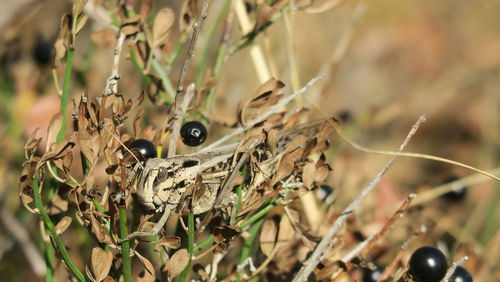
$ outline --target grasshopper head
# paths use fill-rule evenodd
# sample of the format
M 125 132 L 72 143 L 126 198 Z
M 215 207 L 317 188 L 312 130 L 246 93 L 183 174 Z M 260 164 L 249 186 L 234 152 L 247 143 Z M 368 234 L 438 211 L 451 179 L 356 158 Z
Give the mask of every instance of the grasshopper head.
M 200 160 L 194 157 L 176 156 L 166 159 L 153 158 L 147 161 L 144 169 L 139 179 L 137 190 L 137 195 L 140 202 L 148 209 L 155 210 L 165 206 L 173 210 L 178 204 L 185 191 L 187 186 L 195 182 L 197 176 L 200 172 Z

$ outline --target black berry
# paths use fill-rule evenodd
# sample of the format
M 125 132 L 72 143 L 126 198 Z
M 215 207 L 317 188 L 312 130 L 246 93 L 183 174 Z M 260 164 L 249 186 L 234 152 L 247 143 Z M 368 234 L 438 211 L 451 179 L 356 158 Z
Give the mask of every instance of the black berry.
M 197 121 L 192 121 L 184 124 L 181 128 L 180 132 L 182 140 L 185 145 L 192 146 L 197 146 L 201 144 L 206 140 L 207 136 L 207 130 L 203 124 Z
M 153 143 L 147 140 L 143 139 L 138 139 L 134 141 L 129 145 L 129 149 L 136 149 L 141 153 L 143 157 L 147 159 L 150 158 L 154 158 L 158 155 L 157 154 L 156 148 Z
M 438 249 L 432 246 L 424 246 L 414 251 L 410 258 L 409 263 L 409 273 L 415 281 L 422 282 L 437 282 L 442 280 L 446 273 L 448 267 L 447 263 L 446 258 L 442 252 Z
M 384 268 L 378 265 L 376 265 L 375 269 L 365 268 L 363 268 L 363 282 L 374 282 L 379 281 L 383 273 L 384 269 Z
M 52 61 L 53 46 L 54 45 L 49 42 L 44 41 L 40 41 L 34 46 L 33 53 L 33 57 L 36 63 L 41 66 L 47 65 Z
M 463 185 L 459 184 L 455 184 L 453 187 L 453 190 L 443 195 L 443 197 L 450 200 L 459 201 L 464 199 L 467 193 L 467 187 Z M 448 183 L 453 182 L 460 179 L 459 177 L 455 176 L 449 176 L 444 182 L 444 183 Z
M 464 267 L 458 266 L 457 267 L 450 278 L 449 282 L 472 282 L 473 280 L 471 275 Z

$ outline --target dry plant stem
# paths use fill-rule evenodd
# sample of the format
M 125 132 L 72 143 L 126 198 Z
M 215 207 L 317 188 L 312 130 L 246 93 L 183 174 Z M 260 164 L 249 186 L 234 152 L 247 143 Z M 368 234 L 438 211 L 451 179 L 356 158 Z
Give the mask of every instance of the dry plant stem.
M 445 276 L 441 281 L 442 282 L 448 282 L 451 277 L 455 271 L 457 267 L 458 266 L 464 262 L 464 261 L 468 260 L 468 256 L 467 256 L 462 257 L 462 258 L 455 262 L 453 262 L 452 266 L 449 268 Z
M 327 233 L 316 247 L 316 248 L 293 279 L 294 282 L 303 281 L 307 281 L 310 274 L 318 264 L 325 252 L 333 246 L 334 241 L 332 241 L 333 237 L 342 227 L 346 218 L 354 211 L 365 197 L 375 188 L 377 183 L 381 180 L 381 178 L 388 170 L 391 167 L 399 153 L 404 149 L 421 124 L 425 121 L 425 117 L 421 116 L 416 123 L 415 123 L 405 139 L 388 163 L 348 206 L 344 210 L 334 223 Z
M 205 0 L 200 14 L 196 21 L 193 25 L 193 32 L 191 40 L 185 61 L 183 63 L 180 74 L 176 91 L 176 95 L 178 95 L 184 91 L 185 77 L 191 61 L 194 55 L 194 52 L 199 34 L 205 19 L 206 19 L 209 5 L 212 0 Z
M 384 225 L 380 231 L 376 234 L 369 237 L 365 240 L 357 245 L 354 249 L 341 259 L 344 262 L 349 262 L 355 257 L 359 255 L 363 255 L 367 254 L 382 237 L 387 231 L 394 224 L 396 220 L 402 217 L 405 210 L 407 210 L 412 200 L 415 198 L 415 194 L 411 193 L 408 197 L 398 209 Z M 341 276 L 337 276 L 336 279 L 337 279 Z
M 271 77 L 270 72 L 268 67 L 264 56 L 260 46 L 254 44 L 251 48 L 250 53 L 259 79 L 261 85 Z M 244 4 L 243 0 L 236 0 L 234 6 L 235 11 L 239 22 L 240 23 L 240 27 L 243 33 L 246 34 L 252 31 L 252 27 L 253 27 L 251 23 Z
M 195 89 L 194 83 L 191 83 L 187 88 L 186 92 L 177 93 L 175 100 L 175 112 L 173 118 L 172 132 L 170 136 L 168 151 L 168 157 L 172 157 L 175 155 L 176 151 L 177 142 L 180 135 L 180 131 L 185 113 L 194 95 Z
M 476 168 L 469 165 L 448 159 L 440 157 L 418 153 L 402 152 L 399 153 L 390 151 L 376 150 L 365 147 L 349 139 L 335 123 L 331 122 L 337 134 L 352 147 L 363 152 L 375 154 L 386 155 L 396 155 L 400 157 L 406 157 L 424 159 L 432 160 L 440 162 L 448 163 L 453 165 L 460 166 L 487 176 L 495 180 L 500 181 L 500 177 L 496 176 L 489 172 L 482 170 Z M 419 200 L 414 202 L 420 202 Z
M 410 206 L 416 206 L 429 201 L 433 199 L 437 198 L 449 192 L 453 191 L 453 189 L 456 185 L 465 186 L 472 186 L 485 181 L 489 179 L 482 173 L 476 173 L 460 179 L 455 181 L 438 186 L 427 190 L 417 194 L 415 201 Z M 500 167 L 486 172 L 494 175 L 500 175 Z
M 120 32 L 114 52 L 112 71 L 110 76 L 107 80 L 105 89 L 104 94 L 106 95 L 110 95 L 118 93 L 118 81 L 120 78 L 118 70 L 119 68 L 120 57 L 125 38 L 125 34 Z
M 236 129 L 232 132 L 228 134 L 211 144 L 207 146 L 202 150 L 200 152 L 208 151 L 220 145 L 234 137 L 242 133 L 246 130 L 252 127 L 256 124 L 261 122 L 280 110 L 286 105 L 292 101 L 297 97 L 303 94 L 313 86 L 317 81 L 325 76 L 324 74 L 320 74 L 309 81 L 303 88 L 287 97 L 286 97 L 276 105 L 272 107 L 265 113 L 255 119 L 250 121 L 244 126 Z
M 373 239 L 368 245 L 365 249 L 362 250 L 361 254 L 363 255 L 367 254 L 382 237 L 391 227 L 395 222 L 398 219 L 403 217 L 404 213 L 409 207 L 412 201 L 416 196 L 413 192 L 408 197 L 398 209 L 389 219 L 385 224 L 381 230 L 376 234 L 375 235 Z
M 11 235 L 18 243 L 33 271 L 37 276 L 42 277 L 45 275 L 46 270 L 46 266 L 43 257 L 41 256 L 26 230 L 13 215 L 10 210 L 4 207 L 0 204 L 1 207 L 0 218 L 2 221 L 4 226 L 8 231 Z

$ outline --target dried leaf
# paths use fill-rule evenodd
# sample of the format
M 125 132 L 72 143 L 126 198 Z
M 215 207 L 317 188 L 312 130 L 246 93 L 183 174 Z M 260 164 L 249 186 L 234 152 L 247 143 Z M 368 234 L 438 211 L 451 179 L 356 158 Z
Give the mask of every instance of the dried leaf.
M 56 142 L 56 138 L 61 128 L 63 121 L 63 117 L 61 113 L 55 114 L 52 118 L 48 127 L 47 134 L 47 138 L 46 149 L 44 150 L 48 151 L 51 145 Z
M 256 97 L 251 100 L 246 102 L 243 104 L 238 105 L 238 122 L 242 125 L 244 125 L 246 120 L 252 119 L 259 115 L 268 110 L 268 107 L 275 105 L 284 95 L 279 93 L 280 91 L 285 85 L 284 83 L 274 78 L 270 78 L 270 79 L 260 86 L 256 93 Z
M 71 14 L 64 14 L 61 20 L 60 27 L 60 31 L 57 39 L 54 45 L 54 49 L 53 66 L 58 67 L 62 63 L 64 63 L 66 56 L 66 52 L 69 47 L 69 37 L 71 25 Z
M 147 259 L 139 253 L 135 252 L 136 255 L 139 259 L 145 268 L 145 270 L 140 273 L 139 272 L 139 276 L 133 281 L 147 282 L 151 282 L 155 281 L 155 270 L 153 264 Z
M 98 247 L 94 247 L 92 251 L 91 258 L 91 263 L 92 271 L 96 280 L 96 281 L 100 281 L 104 280 L 107 276 L 110 270 L 113 260 L 113 255 L 110 251 L 106 251 Z
M 181 241 L 180 237 L 176 236 L 168 236 L 164 237 L 156 243 L 158 245 L 165 246 L 172 249 L 176 249 L 180 247 L 181 245 Z
M 276 242 L 277 228 L 276 224 L 273 219 L 266 219 L 262 226 L 260 237 L 260 247 L 262 251 L 266 256 L 270 257 L 273 250 Z
M 25 155 L 26 159 L 31 159 L 32 157 L 36 152 L 38 148 L 41 141 L 41 138 L 36 138 L 39 128 L 36 128 L 31 134 L 28 139 L 26 143 L 24 148 L 25 152 Z
M 64 216 L 57 224 L 55 227 L 56 229 L 56 234 L 59 235 L 63 234 L 63 233 L 70 225 L 72 221 L 72 218 L 67 216 Z
M 119 31 L 125 34 L 127 38 L 131 38 L 136 36 L 140 31 L 140 23 L 141 19 L 140 15 L 134 17 L 128 18 L 122 22 L 122 24 Z
M 40 160 L 37 165 L 37 169 L 38 169 L 42 166 L 48 161 L 59 158 L 63 157 L 69 152 L 70 152 L 75 145 L 74 141 L 76 136 L 76 132 L 75 131 L 68 139 L 64 141 L 59 144 L 52 146 L 51 150 L 45 153 Z
M 88 210 L 84 212 L 85 217 L 89 220 L 90 220 L 90 225 L 87 227 L 89 228 L 91 233 L 95 235 L 96 239 L 101 243 L 105 243 L 109 244 L 112 243 L 110 238 L 105 229 L 99 221 L 94 215 L 92 211 Z
M 113 48 L 116 44 L 116 33 L 114 30 L 108 29 L 102 29 L 97 31 L 96 31 L 91 34 L 91 40 L 97 45 L 102 48 Z
M 83 15 L 80 19 L 74 31 L 72 32 L 73 36 L 75 36 L 82 30 L 89 18 L 89 16 L 87 15 Z
M 83 12 L 84 8 L 88 1 L 89 0 L 78 0 L 74 2 L 72 9 L 72 14 L 74 18 L 76 18 Z
M 294 230 L 292 224 L 289 219 L 288 216 L 284 215 L 281 218 L 279 227 L 279 231 L 277 241 L 276 248 L 279 248 L 285 245 L 291 241 L 289 240 L 292 240 L 294 236 Z
M 168 273 L 169 279 L 172 279 L 181 273 L 188 264 L 190 259 L 190 256 L 187 250 L 188 249 L 178 249 L 166 263 L 165 265 L 165 269 Z
M 169 32 L 171 29 L 175 21 L 175 15 L 172 9 L 168 8 L 164 8 L 159 11 L 155 17 L 153 25 L 152 33 L 152 37 L 151 48 L 155 48 L 165 44 L 168 39 Z

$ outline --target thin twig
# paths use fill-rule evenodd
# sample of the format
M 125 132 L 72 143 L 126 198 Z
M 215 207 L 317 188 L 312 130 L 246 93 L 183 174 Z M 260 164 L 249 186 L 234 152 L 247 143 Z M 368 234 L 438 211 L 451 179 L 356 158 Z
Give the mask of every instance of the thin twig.
M 441 281 L 444 282 L 450 281 L 451 276 L 452 276 L 455 271 L 457 267 L 465 261 L 468 260 L 468 256 L 465 256 L 460 259 L 452 264 L 452 265 L 448 270 L 445 276 Z
M 309 81 L 303 88 L 287 97 L 271 108 L 265 113 L 261 115 L 255 119 L 250 121 L 244 126 L 236 129 L 232 132 L 226 135 L 215 142 L 207 146 L 199 152 L 204 152 L 216 147 L 222 144 L 232 138 L 242 133 L 256 124 L 261 122 L 265 120 L 272 115 L 281 109 L 286 105 L 292 101 L 298 96 L 303 94 L 313 86 L 317 81 L 325 76 L 324 74 L 320 74 Z
M 310 274 L 318 264 L 324 253 L 331 248 L 336 241 L 332 241 L 335 234 L 340 230 L 343 225 L 345 220 L 369 193 L 374 190 L 374 189 L 383 176 L 388 170 L 391 167 L 399 153 L 405 148 L 411 138 L 416 132 L 420 125 L 425 121 L 425 117 L 421 116 L 413 126 L 403 142 L 386 165 L 374 178 L 361 192 L 344 210 L 334 223 L 327 233 L 316 247 L 316 248 L 293 279 L 294 282 L 303 281 L 307 281 Z
M 420 205 L 431 200 L 439 197 L 449 192 L 453 191 L 455 187 L 460 186 L 465 187 L 469 187 L 485 181 L 490 180 L 482 173 L 476 173 L 471 175 L 461 178 L 455 181 L 451 182 L 435 187 L 429 189 L 417 194 L 416 200 L 412 202 L 411 207 L 415 206 Z M 489 173 L 493 175 L 500 175 L 500 167 L 495 168 L 495 169 L 487 171 Z
M 360 254 L 365 254 L 369 252 L 373 247 L 382 237 L 385 233 L 390 228 L 394 225 L 395 221 L 403 216 L 403 212 L 408 208 L 411 202 L 415 198 L 415 194 L 411 193 L 408 197 L 403 203 L 386 222 L 379 232 L 371 236 L 356 246 L 357 247 L 341 259 L 344 262 L 348 262 Z
M 178 95 L 184 91 L 185 77 L 191 61 L 194 55 L 194 52 L 199 33 L 206 18 L 207 17 L 208 7 L 211 1 L 212 0 L 205 0 L 203 6 L 202 10 L 197 20 L 193 25 L 193 32 L 191 40 L 186 58 L 182 66 L 177 86 L 176 95 Z
M 175 155 L 177 142 L 180 135 L 180 131 L 185 113 L 194 95 L 195 90 L 195 84 L 191 83 L 187 88 L 186 92 L 177 93 L 175 100 L 175 110 L 174 114 L 173 119 L 172 129 L 169 142 L 168 153 L 168 157 L 171 157 Z
M 117 43 L 114 50 L 113 64 L 112 71 L 110 76 L 107 80 L 105 89 L 104 94 L 106 95 L 110 95 L 118 93 L 118 81 L 120 78 L 118 70 L 119 68 L 120 57 L 125 38 L 126 37 L 124 33 L 120 32 L 119 35 Z

